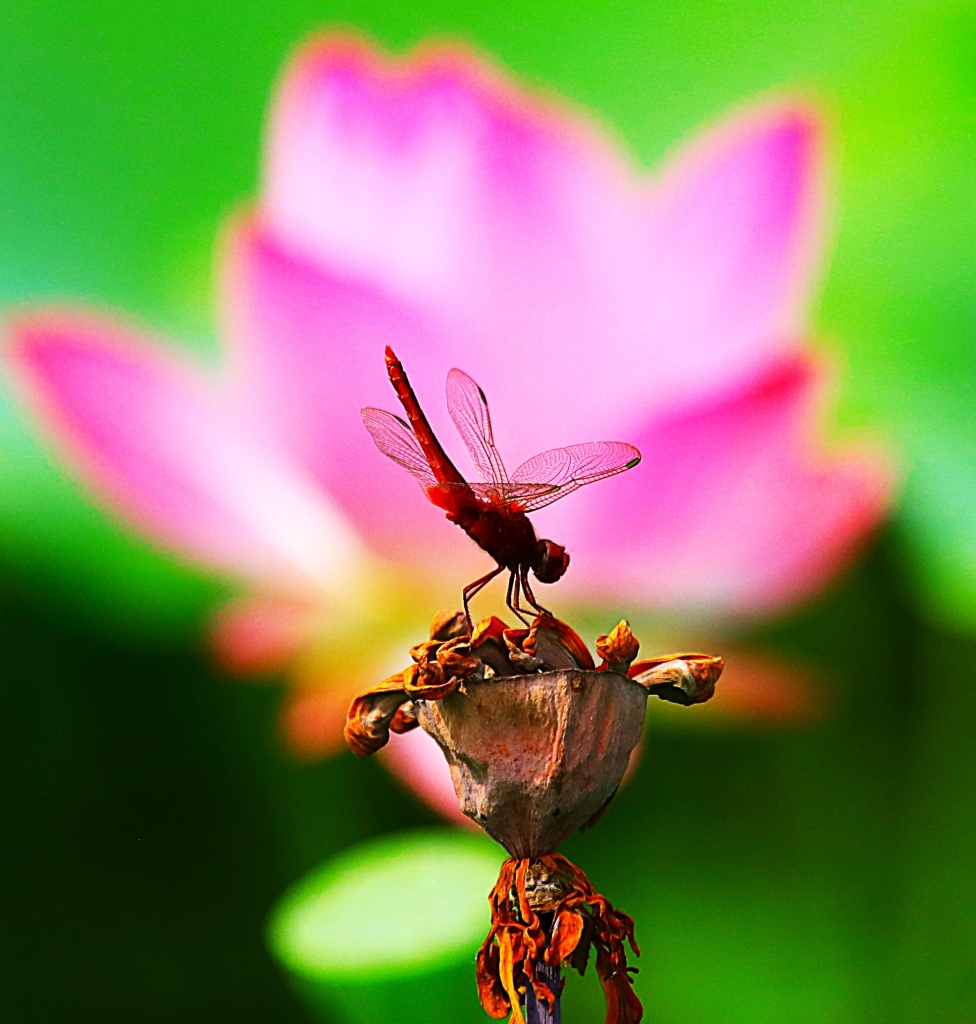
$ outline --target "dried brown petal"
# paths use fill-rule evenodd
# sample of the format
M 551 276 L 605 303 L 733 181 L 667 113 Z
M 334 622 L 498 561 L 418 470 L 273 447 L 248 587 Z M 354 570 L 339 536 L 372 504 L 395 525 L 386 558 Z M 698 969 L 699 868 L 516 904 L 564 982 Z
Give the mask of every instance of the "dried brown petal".
M 391 733 L 402 734 L 420 726 L 416 716 L 416 708 L 412 700 L 410 700 L 400 706 L 390 723 L 389 728 Z
M 560 911 L 555 919 L 548 947 L 545 952 L 545 960 L 549 963 L 558 965 L 569 959 L 576 949 L 583 934 L 584 922 L 582 914 L 576 909 L 567 908 Z
M 436 661 L 422 666 L 412 666 L 403 672 L 405 692 L 413 699 L 417 700 L 421 699 L 433 701 L 440 700 L 457 689 L 458 681 L 455 677 L 446 677 L 442 667 Z
M 540 657 L 544 657 L 542 651 L 547 651 L 554 645 L 562 648 L 578 667 L 588 670 L 595 669 L 595 664 L 587 646 L 579 635 L 567 624 L 548 614 L 539 616 L 534 622 L 529 642 L 526 649 Z M 554 663 L 552 668 L 561 667 Z
M 354 698 L 349 710 L 344 728 L 344 738 L 356 757 L 365 757 L 375 752 L 388 742 L 391 723 L 401 706 L 409 700 L 405 687 L 405 676 L 416 669 L 412 667 L 392 676 Z
M 622 620 L 609 634 L 599 637 L 596 642 L 597 653 L 604 661 L 604 668 L 626 675 L 630 665 L 637 656 L 639 649 L 639 643 L 631 630 L 628 620 Z
M 521 960 L 521 945 L 518 934 L 505 929 L 499 937 L 499 977 L 500 983 L 508 998 L 512 1013 L 510 1024 L 526 1024 L 521 1008 L 521 998 L 515 975 L 516 962 Z
M 530 635 L 529 629 L 525 628 L 505 629 L 503 637 L 507 650 L 508 659 L 515 668 L 521 673 L 532 673 L 542 668 L 542 662 L 522 647 Z
M 464 636 L 443 644 L 437 652 L 437 660 L 447 674 L 468 678 L 477 672 L 481 664 L 480 659 L 472 655 L 469 637 Z
M 585 646 L 580 638 L 574 634 L 569 639 L 569 647 L 566 642 L 567 634 L 552 625 L 558 621 L 549 616 L 539 616 L 535 619 L 522 648 L 541 662 L 544 670 L 549 671 L 574 668 L 593 667 L 588 650 L 583 661 L 578 658 L 580 647 L 585 651 Z
M 474 650 L 487 640 L 493 639 L 501 641 L 507 628 L 506 624 L 496 616 L 489 616 L 476 623 L 471 638 L 471 645 Z
M 722 672 L 724 664 L 723 658 L 699 653 L 683 653 L 666 655 L 634 662 L 627 675 L 646 688 L 648 692 L 666 701 L 687 705 L 705 702 L 713 696 L 716 683 Z
M 605 1024 L 639 1024 L 643 1016 L 643 1007 L 632 987 L 632 981 L 625 964 L 621 965 L 606 949 L 597 942 L 597 971 L 603 989 L 606 1002 Z
M 595 891 L 583 872 L 564 857 L 556 854 L 531 861 L 510 859 L 503 863 L 499 878 L 489 897 L 493 923 L 477 960 L 479 994 L 486 1011 L 498 1018 L 511 1008 L 513 1024 L 524 1021 L 519 1004 L 524 993 L 530 985 L 537 999 L 554 1006 L 558 993 L 548 986 L 546 964 L 557 967 L 567 962 L 583 973 L 591 944 L 597 947 L 597 968 L 607 1003 L 606 1024 L 639 1024 L 643 1008 L 632 989 L 623 940 L 629 940 L 634 951 L 632 918 L 615 910 L 606 898 Z M 551 936 L 547 936 L 537 915 L 531 911 L 526 886 L 531 877 L 557 876 L 564 894 L 557 907 Z
M 467 635 L 467 623 L 463 612 L 458 610 L 446 610 L 438 612 L 433 618 L 430 627 L 430 639 L 434 641 L 445 642 Z
M 427 664 L 432 660 L 436 659 L 437 652 L 442 645 L 442 641 L 430 640 L 419 642 L 409 649 L 409 653 L 414 662 L 421 666 Z
M 566 962 L 583 977 L 588 965 L 590 950 L 592 946 L 595 927 L 593 919 L 588 915 L 584 917 L 582 934 L 575 948 Z
M 484 945 L 480 948 L 476 961 L 476 976 L 479 998 L 486 1013 L 494 1019 L 502 1019 L 508 1015 L 511 1005 L 500 980 L 499 951 L 494 941 L 494 935 L 490 934 Z

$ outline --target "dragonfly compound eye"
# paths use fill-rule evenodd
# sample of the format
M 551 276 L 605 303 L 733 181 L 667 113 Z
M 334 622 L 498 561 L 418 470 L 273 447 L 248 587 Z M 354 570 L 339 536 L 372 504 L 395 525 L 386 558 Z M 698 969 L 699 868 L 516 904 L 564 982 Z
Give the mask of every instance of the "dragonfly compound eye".
M 549 540 L 539 540 L 536 547 L 535 560 L 532 568 L 534 573 L 540 582 L 547 583 L 554 583 L 563 576 L 569 564 L 570 558 L 564 547 Z

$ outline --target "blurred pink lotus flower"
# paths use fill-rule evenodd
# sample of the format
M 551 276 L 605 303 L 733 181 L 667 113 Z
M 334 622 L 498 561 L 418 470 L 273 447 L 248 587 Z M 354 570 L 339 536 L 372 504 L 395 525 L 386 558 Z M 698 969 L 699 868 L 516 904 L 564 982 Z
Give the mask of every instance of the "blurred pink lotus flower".
M 216 620 L 215 640 L 225 662 L 237 668 L 290 665 L 296 693 L 285 721 L 297 746 L 322 750 L 337 739 L 350 693 L 397 664 L 435 606 L 456 604 L 460 585 L 485 568 L 483 555 L 442 519 L 408 478 L 376 453 L 358 415 L 361 405 L 392 406 L 381 353 L 394 343 L 441 437 L 450 440 L 434 394 L 452 364 L 471 372 L 491 399 L 499 446 L 515 460 L 549 446 L 608 436 L 635 442 L 645 458 L 637 470 L 580 492 L 537 516 L 544 533 L 568 545 L 574 561 L 552 605 L 637 607 L 727 618 L 775 613 L 813 593 L 834 575 L 881 517 L 892 494 L 892 476 L 883 457 L 865 446 L 824 451 L 815 432 L 827 374 L 808 348 L 806 305 L 820 256 L 824 201 L 822 130 L 817 114 L 799 102 L 775 102 L 732 117 L 678 153 L 653 177 L 644 176 L 582 115 L 528 96 L 471 54 L 438 47 L 393 61 L 357 39 L 330 36 L 305 46 L 290 65 L 271 113 L 262 195 L 255 209 L 230 223 L 220 251 L 220 309 L 225 362 L 215 379 L 128 329 L 82 312 L 44 311 L 22 315 L 12 327 L 15 364 L 44 424 L 106 503 L 172 550 L 243 580 L 243 592 Z M 457 804 L 430 781 L 428 755 L 441 756 L 419 731 L 390 745 L 402 771 L 446 809 Z

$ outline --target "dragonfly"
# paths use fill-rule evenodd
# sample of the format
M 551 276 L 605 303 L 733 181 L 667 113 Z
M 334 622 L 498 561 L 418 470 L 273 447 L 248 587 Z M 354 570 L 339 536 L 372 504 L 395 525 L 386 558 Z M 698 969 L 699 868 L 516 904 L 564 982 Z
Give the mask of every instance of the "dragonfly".
M 446 384 L 447 408 L 482 481 L 467 481 L 457 469 L 434 434 L 399 361 L 390 347 L 386 347 L 385 358 L 389 378 L 407 419 L 381 409 L 362 408 L 362 418 L 378 450 L 417 479 L 428 499 L 496 561 L 496 568 L 463 588 L 464 615 L 471 630 L 470 601 L 502 571 L 510 571 L 506 604 L 521 621 L 528 624 L 527 613 L 550 614 L 535 598 L 529 579 L 530 571 L 540 583 L 554 583 L 565 574 L 571 558 L 564 547 L 548 539 L 539 539 L 527 516 L 581 487 L 635 467 L 642 458 L 635 446 L 620 442 L 589 442 L 545 451 L 525 461 L 509 476 L 495 443 L 486 395 L 470 376 L 455 367 L 448 372 Z

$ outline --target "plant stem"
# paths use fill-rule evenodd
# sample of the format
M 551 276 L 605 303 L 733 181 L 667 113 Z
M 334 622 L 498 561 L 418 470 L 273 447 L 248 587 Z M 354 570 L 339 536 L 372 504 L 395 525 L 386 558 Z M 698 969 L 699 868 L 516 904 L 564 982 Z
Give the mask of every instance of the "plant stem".
M 526 1018 L 527 1024 L 561 1024 L 560 1002 L 559 998 L 560 976 L 560 967 L 538 962 L 534 966 L 537 978 L 548 986 L 553 992 L 557 993 L 553 1009 L 551 1013 L 547 1002 L 537 1000 L 531 985 L 527 986 L 526 999 Z

